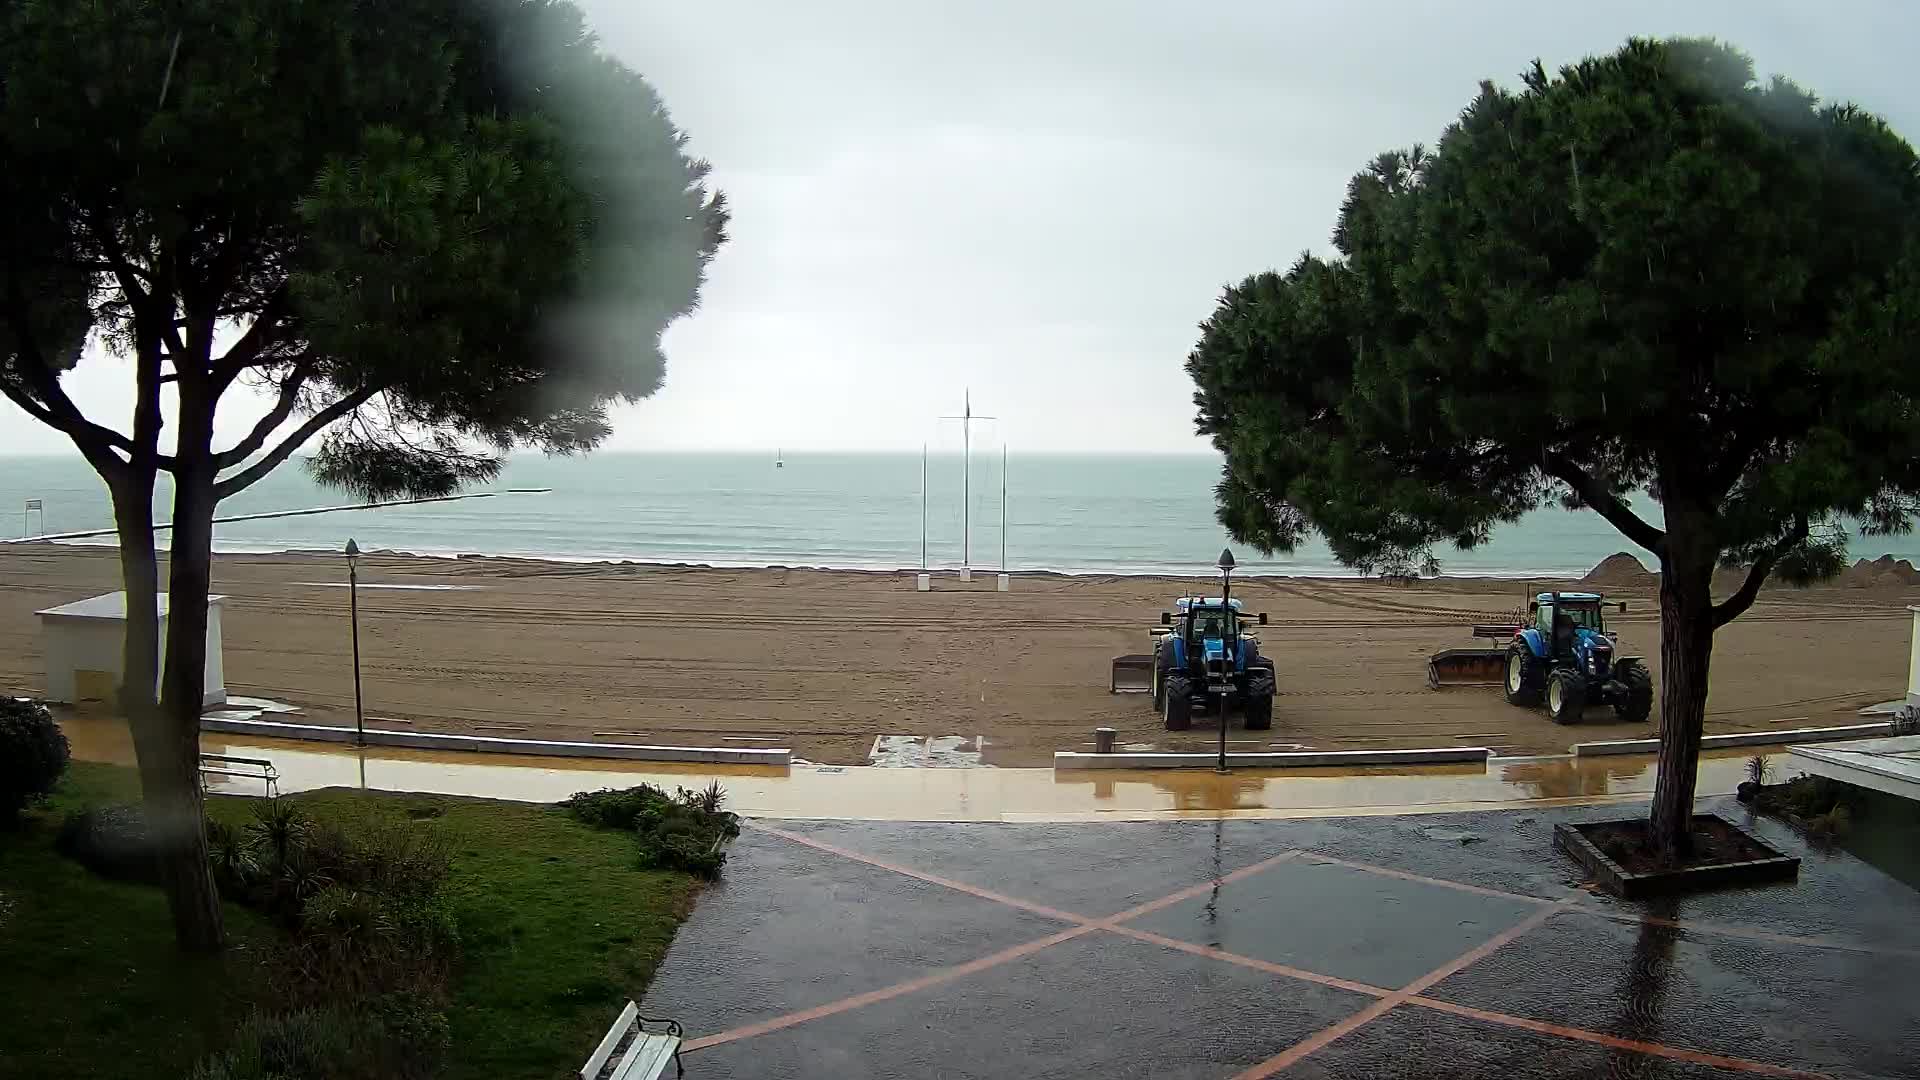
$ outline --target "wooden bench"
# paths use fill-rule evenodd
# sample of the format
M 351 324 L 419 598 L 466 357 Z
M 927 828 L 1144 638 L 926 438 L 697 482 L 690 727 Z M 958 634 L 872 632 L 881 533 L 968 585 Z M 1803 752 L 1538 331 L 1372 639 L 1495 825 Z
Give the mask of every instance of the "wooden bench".
M 579 1072 L 580 1080 L 655 1080 L 662 1075 L 669 1061 L 674 1064 L 677 1076 L 685 1075 L 680 1060 L 680 1048 L 684 1034 L 680 1024 L 674 1021 L 640 1017 L 635 1002 L 629 1001 L 592 1055 Z M 651 1032 L 646 1029 L 648 1024 L 657 1025 L 664 1031 Z

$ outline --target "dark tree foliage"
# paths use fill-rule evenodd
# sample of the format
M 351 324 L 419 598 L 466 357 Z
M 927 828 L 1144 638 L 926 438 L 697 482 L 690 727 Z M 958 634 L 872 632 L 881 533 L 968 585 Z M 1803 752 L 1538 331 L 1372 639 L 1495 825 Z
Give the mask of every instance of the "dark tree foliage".
M 662 332 L 695 306 L 707 262 L 723 241 L 728 212 L 651 86 L 601 50 L 573 4 L 551 0 L 0 0 L 0 198 L 0 392 L 27 415 L 67 433 L 112 491 L 129 606 L 125 688 L 156 838 L 172 853 L 166 878 L 182 943 L 210 946 L 219 940 L 195 776 L 212 516 L 219 500 L 245 489 L 311 442 L 314 475 L 372 498 L 443 494 L 496 473 L 508 448 L 586 451 L 607 435 L 606 405 L 651 394 L 663 378 Z M 136 405 L 124 421 L 84 416 L 60 386 L 90 336 L 127 363 Z M 154 545 L 149 518 L 156 475 L 170 472 L 175 492 L 165 685 L 159 685 Z M 243 385 L 264 388 L 271 407 L 234 446 L 213 445 L 214 418 Z
M 1263 273 L 1227 290 L 1186 364 L 1198 387 L 1199 427 L 1226 456 L 1218 513 L 1234 536 L 1274 552 L 1318 531 L 1342 561 L 1362 569 L 1433 569 L 1436 546 L 1472 547 L 1526 512 L 1549 502 L 1592 509 L 1660 562 L 1663 754 L 1654 821 L 1670 852 L 1684 851 L 1714 630 L 1745 611 L 1769 576 L 1803 583 L 1840 569 L 1849 521 L 1870 534 L 1908 531 L 1920 491 L 1920 430 L 1910 352 L 1920 321 L 1920 174 L 1912 148 L 1876 117 L 1853 106 L 1826 105 L 1786 79 L 1757 82 L 1748 57 L 1715 41 L 1640 41 L 1549 75 L 1537 62 L 1514 92 L 1487 83 L 1435 146 L 1383 154 L 1351 181 L 1334 236 L 1337 258 L 1302 257 L 1286 274 Z M 1721 563 L 1749 567 L 1742 587 L 1715 603 L 1711 575 Z M 1633 512 L 1628 497 L 1645 490 L 1662 506 L 1659 526 Z

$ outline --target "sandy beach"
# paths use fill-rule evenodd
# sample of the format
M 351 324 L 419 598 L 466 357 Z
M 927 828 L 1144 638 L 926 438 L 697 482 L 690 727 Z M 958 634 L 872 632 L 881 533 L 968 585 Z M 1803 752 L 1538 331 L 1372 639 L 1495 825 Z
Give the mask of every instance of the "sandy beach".
M 878 735 L 957 736 L 995 765 L 1047 765 L 1054 750 L 1091 748 L 1093 728 L 1108 724 L 1132 748 L 1210 749 L 1216 736 L 1207 716 L 1181 734 L 1166 733 L 1144 696 L 1107 693 L 1109 659 L 1149 649 L 1147 627 L 1192 581 L 1130 577 L 1017 576 L 1012 593 L 995 593 L 991 574 L 965 584 L 943 574 L 934 593 L 916 593 L 912 574 L 787 570 L 729 570 L 376 555 L 362 559 L 360 597 L 364 687 L 369 724 L 506 736 L 727 746 L 788 746 L 811 762 L 865 764 Z M 1522 606 L 1527 591 L 1575 583 L 1452 579 L 1401 586 L 1349 579 L 1260 579 L 1237 582 L 1235 594 L 1270 617 L 1261 646 L 1277 662 L 1279 687 L 1271 732 L 1228 731 L 1236 749 L 1326 749 L 1485 745 L 1502 754 L 1559 753 L 1574 741 L 1651 735 L 1651 725 L 1622 725 L 1596 707 L 1579 727 L 1555 727 L 1543 711 L 1507 707 L 1496 688 L 1426 689 L 1423 659 L 1436 648 L 1473 645 L 1468 626 Z M 1857 708 L 1902 694 L 1908 654 L 1908 604 L 1920 603 L 1920 588 L 1887 575 L 1805 590 L 1769 589 L 1749 613 L 1716 636 L 1708 732 L 1850 723 Z M 229 692 L 291 703 L 313 722 L 352 724 L 353 694 L 344 563 L 339 558 L 289 554 L 217 556 L 214 588 L 225 596 L 225 670 Z M 0 548 L 0 692 L 35 694 L 45 685 L 36 611 L 119 587 L 112 549 L 38 545 Z M 1658 680 L 1658 613 L 1650 575 L 1603 575 L 1599 588 L 1629 606 L 1616 620 L 1624 653 L 1648 655 Z

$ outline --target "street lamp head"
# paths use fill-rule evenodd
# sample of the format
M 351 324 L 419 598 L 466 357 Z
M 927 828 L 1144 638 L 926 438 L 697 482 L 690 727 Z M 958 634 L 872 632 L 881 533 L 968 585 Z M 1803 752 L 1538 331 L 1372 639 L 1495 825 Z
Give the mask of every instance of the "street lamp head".
M 344 554 L 350 559 L 357 558 L 361 552 L 354 539 L 349 538 L 344 549 Z
M 1218 568 L 1224 573 L 1229 573 L 1234 569 L 1236 564 L 1233 556 L 1230 550 L 1223 548 L 1217 563 Z

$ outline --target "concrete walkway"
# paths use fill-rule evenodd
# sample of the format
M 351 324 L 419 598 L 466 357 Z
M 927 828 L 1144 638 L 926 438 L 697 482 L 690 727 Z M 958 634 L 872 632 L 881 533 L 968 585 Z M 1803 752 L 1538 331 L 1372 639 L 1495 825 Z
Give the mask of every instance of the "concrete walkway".
M 735 847 L 723 881 L 707 891 L 659 970 L 641 1011 L 679 1019 L 689 1028 L 689 1078 L 1146 1077 L 1557 1077 L 1914 1076 L 1920 1042 L 1920 896 L 1847 855 L 1809 851 L 1792 831 L 1760 818 L 1758 831 L 1806 859 L 1799 884 L 1702 894 L 1660 904 L 1625 904 L 1579 889 L 1576 867 L 1550 845 L 1553 822 L 1619 816 L 1618 807 L 1423 816 L 1073 825 L 754 822 Z M 1745 821 L 1738 803 L 1715 799 L 1707 807 Z

